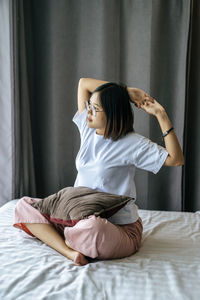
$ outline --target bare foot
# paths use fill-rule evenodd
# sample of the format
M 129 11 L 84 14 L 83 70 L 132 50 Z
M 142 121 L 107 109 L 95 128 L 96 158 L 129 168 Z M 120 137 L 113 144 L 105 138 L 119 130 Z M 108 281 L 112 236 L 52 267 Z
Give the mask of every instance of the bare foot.
M 79 266 L 81 266 L 85 265 L 89 263 L 85 256 L 81 253 L 77 251 L 76 251 L 70 247 L 67 241 L 65 239 L 65 244 L 67 245 L 68 249 L 67 253 L 67 257 L 73 261 Z
M 66 254 L 67 258 L 68 258 L 75 262 L 76 265 L 81 266 L 85 265 L 89 263 L 85 256 L 81 253 L 71 249 L 69 249 Z
M 85 265 L 89 263 L 85 256 L 82 254 L 78 252 L 77 252 L 74 257 L 74 261 L 78 266 L 82 266 Z

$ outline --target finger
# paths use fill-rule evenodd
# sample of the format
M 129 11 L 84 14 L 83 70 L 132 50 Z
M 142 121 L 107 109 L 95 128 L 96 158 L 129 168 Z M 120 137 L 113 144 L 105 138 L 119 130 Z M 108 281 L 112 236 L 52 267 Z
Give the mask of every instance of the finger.
M 152 96 L 147 93 L 145 93 L 145 99 L 146 97 L 150 99 L 149 100 L 153 102 L 155 100 Z
M 142 103 L 144 104 L 142 105 L 145 105 L 151 102 L 150 101 L 149 99 L 144 99 Z
M 135 99 L 133 102 L 133 103 L 138 109 L 139 107 L 140 109 L 141 103 L 136 101 Z
M 154 103 L 154 98 L 150 97 L 152 96 L 149 96 L 145 97 L 145 100 L 150 102 Z

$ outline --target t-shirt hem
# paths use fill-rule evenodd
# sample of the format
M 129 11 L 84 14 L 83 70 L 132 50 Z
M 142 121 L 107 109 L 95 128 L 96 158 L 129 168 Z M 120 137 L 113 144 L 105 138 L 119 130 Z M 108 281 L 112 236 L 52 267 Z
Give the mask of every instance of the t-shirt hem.
M 108 220 L 109 222 L 115 225 L 127 225 L 132 224 L 136 222 L 137 222 L 138 218 L 139 220 L 139 215 L 137 218 L 130 221 L 124 223 L 122 222 L 113 222 L 109 221 L 109 218 Z

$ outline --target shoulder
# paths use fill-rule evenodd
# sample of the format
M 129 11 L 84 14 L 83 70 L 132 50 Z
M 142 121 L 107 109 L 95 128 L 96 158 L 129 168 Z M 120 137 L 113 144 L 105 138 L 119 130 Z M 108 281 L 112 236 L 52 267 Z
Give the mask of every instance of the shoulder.
M 112 147 L 123 153 L 123 155 L 128 155 L 133 153 L 137 153 L 137 152 L 142 146 L 145 142 L 144 141 L 145 137 L 139 134 L 134 132 L 131 132 L 129 133 L 123 137 L 117 140 L 112 142 Z M 148 143 L 147 141 L 146 143 Z
M 76 111 L 76 112 L 72 120 L 75 124 L 76 122 L 76 124 L 82 122 L 80 121 L 84 122 L 82 121 L 86 122 L 86 120 L 87 112 L 85 108 L 80 114 L 79 111 Z
M 120 140 L 125 143 L 130 143 L 139 144 L 143 142 L 146 142 L 151 141 L 149 139 L 137 133 L 133 132 L 129 133 Z
M 79 112 L 77 111 L 72 120 L 77 126 L 79 130 L 82 142 L 89 138 L 93 133 L 94 135 L 94 129 L 87 126 L 87 112 L 88 111 L 84 110 L 79 114 Z
M 134 151 L 135 154 L 138 153 L 146 151 L 148 151 L 151 149 L 160 147 L 155 143 L 153 142 L 148 138 L 140 134 L 133 132 L 131 132 L 121 139 L 120 149 L 121 148 L 126 148 L 126 147 L 133 151 Z

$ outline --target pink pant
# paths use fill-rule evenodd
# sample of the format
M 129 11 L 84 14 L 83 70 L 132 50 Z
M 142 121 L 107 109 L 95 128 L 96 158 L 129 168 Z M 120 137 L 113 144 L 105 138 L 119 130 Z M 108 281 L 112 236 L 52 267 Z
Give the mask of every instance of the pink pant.
M 138 251 L 141 245 L 143 227 L 141 217 L 134 223 L 123 225 L 115 225 L 109 222 L 107 219 L 92 215 L 87 218 L 82 220 L 72 227 L 63 227 L 63 236 L 67 241 L 71 248 L 87 256 L 92 258 L 105 259 L 120 258 L 129 256 Z M 13 226 L 21 229 L 33 236 L 27 228 L 24 223 L 42 223 L 51 224 L 48 220 L 40 214 L 41 213 L 30 205 L 30 204 L 41 199 L 27 197 L 23 197 L 18 202 L 15 208 L 15 217 Z

